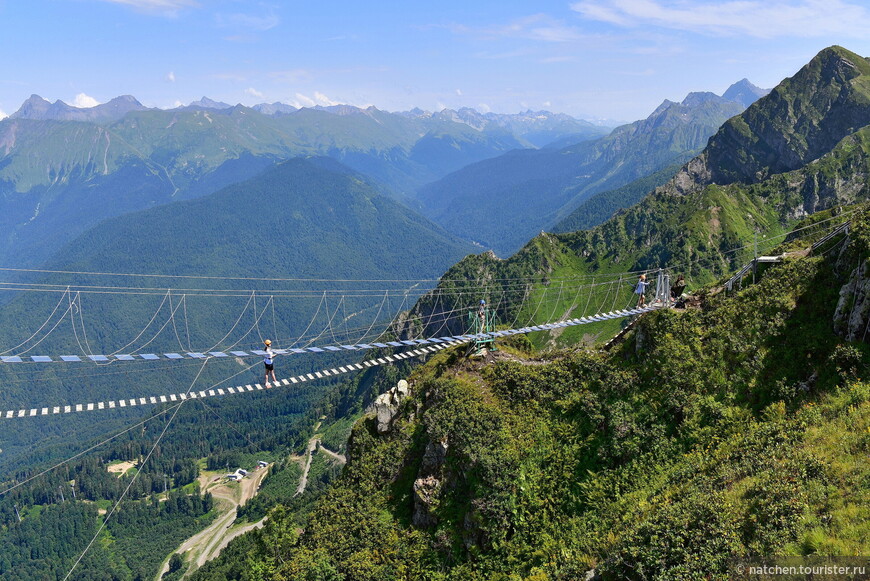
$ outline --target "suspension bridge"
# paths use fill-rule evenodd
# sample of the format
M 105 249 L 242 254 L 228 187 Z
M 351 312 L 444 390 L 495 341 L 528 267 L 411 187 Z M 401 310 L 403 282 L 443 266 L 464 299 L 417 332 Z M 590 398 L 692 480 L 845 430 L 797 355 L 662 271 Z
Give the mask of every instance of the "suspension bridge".
M 247 393 L 291 386 L 324 378 L 365 370 L 372 367 L 392 364 L 402 360 L 430 355 L 448 347 L 472 343 L 488 343 L 504 337 L 565 328 L 640 315 L 650 311 L 670 306 L 669 275 L 664 271 L 657 271 L 655 291 L 650 305 L 634 308 L 619 309 L 551 322 L 497 330 L 492 327 L 473 329 L 478 332 L 456 335 L 433 336 L 410 339 L 313 345 L 272 350 L 274 355 L 281 358 L 324 353 L 345 353 L 378 350 L 372 358 L 279 379 L 275 382 L 253 383 L 224 387 L 216 387 L 155 395 L 138 395 L 113 399 L 75 403 L 48 403 L 0 411 L 0 419 L 12 419 L 128 408 Z M 4 367 L 25 364 L 89 363 L 97 365 L 120 364 L 136 361 L 144 362 L 185 360 L 206 362 L 210 360 L 255 358 L 259 360 L 267 354 L 263 349 L 239 350 L 228 350 L 121 353 L 75 355 L 59 354 L 12 354 L 0 355 L 0 366 Z M 606 283 L 584 282 L 577 287 L 588 290 L 591 299 L 593 288 L 606 286 L 617 295 L 628 288 L 633 294 L 633 285 L 629 286 L 627 275 L 621 275 Z M 448 312 L 437 312 L 443 328 L 449 318 L 459 318 L 468 308 L 453 308 Z M 76 312 L 81 315 L 82 309 L 80 295 L 73 295 L 66 289 L 65 296 L 70 305 L 77 305 Z M 535 315 L 540 309 L 543 298 L 534 311 Z M 608 302 L 610 292 L 606 292 L 604 299 Z M 175 307 L 170 313 L 175 314 L 180 307 Z M 564 291 L 565 285 L 561 284 L 560 291 Z M 428 320 L 436 318 L 434 312 Z M 39 328 L 48 326 L 48 321 Z

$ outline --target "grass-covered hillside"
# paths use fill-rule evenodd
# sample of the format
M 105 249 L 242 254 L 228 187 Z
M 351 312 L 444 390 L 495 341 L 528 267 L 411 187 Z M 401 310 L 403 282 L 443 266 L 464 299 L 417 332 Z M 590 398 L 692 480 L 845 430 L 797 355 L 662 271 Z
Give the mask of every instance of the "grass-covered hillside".
M 868 496 L 870 439 L 870 349 L 863 338 L 851 342 L 834 333 L 835 320 L 867 321 L 867 271 L 870 254 L 870 213 L 853 216 L 850 235 L 833 240 L 815 255 L 791 259 L 760 274 L 758 282 L 733 295 L 706 293 L 699 309 L 657 312 L 644 318 L 625 342 L 610 354 L 570 350 L 535 356 L 518 343 L 502 345 L 500 354 L 487 360 L 467 360 L 457 351 L 444 352 L 410 375 L 411 391 L 386 433 L 380 433 L 372 416 L 358 423 L 350 436 L 348 464 L 341 478 L 320 501 L 301 533 L 288 515 L 276 511 L 246 556 L 234 579 L 401 579 L 458 580 L 583 579 L 592 568 L 601 579 L 733 579 L 731 556 L 812 555 L 866 555 L 870 549 Z M 791 241 L 790 246 L 807 246 L 809 239 Z

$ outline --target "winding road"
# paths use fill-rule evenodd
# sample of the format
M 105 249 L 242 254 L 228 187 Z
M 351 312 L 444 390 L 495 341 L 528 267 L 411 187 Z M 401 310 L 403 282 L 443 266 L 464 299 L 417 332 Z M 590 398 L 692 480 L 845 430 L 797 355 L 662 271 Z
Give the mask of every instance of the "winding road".
M 211 493 L 217 504 L 221 505 L 226 511 L 205 529 L 187 539 L 173 553 L 181 553 L 187 562 L 194 562 L 193 571 L 217 555 L 234 538 L 252 529 L 262 527 L 265 519 L 252 524 L 232 528 L 236 517 L 236 507 L 243 505 L 257 494 L 261 482 L 268 472 L 268 467 L 249 473 L 248 477 L 242 479 L 237 487 L 229 483 L 222 483 L 223 476 L 210 477 L 202 476 L 200 480 L 201 489 Z M 170 553 L 155 579 L 159 581 L 168 570 Z
M 223 476 L 200 476 L 200 490 L 210 492 L 224 512 L 204 530 L 192 536 L 182 543 L 172 554 L 179 553 L 183 555 L 186 562 L 191 564 L 189 573 L 197 569 L 216 556 L 235 538 L 249 531 L 264 526 L 267 516 L 257 522 L 233 527 L 236 517 L 236 507 L 243 505 L 257 494 L 262 481 L 268 472 L 268 467 L 256 471 L 252 471 L 238 483 L 226 483 Z M 305 465 L 295 495 L 303 494 L 307 485 L 313 454 L 317 449 L 342 465 L 346 464 L 346 457 L 330 450 L 321 445 L 319 437 L 315 436 L 309 440 L 305 455 Z M 170 554 L 164 562 L 154 581 L 159 581 L 168 570 Z
M 342 465 L 346 464 L 346 460 L 345 456 L 336 453 L 325 448 L 322 444 L 319 438 L 315 437 L 309 440 L 306 452 L 306 461 L 300 481 L 294 496 L 302 494 L 307 486 L 309 472 L 312 460 L 313 452 L 317 448 L 328 456 L 336 460 Z

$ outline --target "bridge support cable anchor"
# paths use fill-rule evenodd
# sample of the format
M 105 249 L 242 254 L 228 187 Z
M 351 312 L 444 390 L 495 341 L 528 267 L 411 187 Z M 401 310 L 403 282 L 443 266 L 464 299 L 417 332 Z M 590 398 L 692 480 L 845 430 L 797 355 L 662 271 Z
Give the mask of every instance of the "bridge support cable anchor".
M 470 310 L 468 314 L 468 333 L 466 334 L 475 338 L 469 343 L 468 356 L 477 355 L 483 355 L 486 349 L 496 351 L 494 333 L 496 325 L 496 315 L 495 310 L 482 304 L 480 308 Z

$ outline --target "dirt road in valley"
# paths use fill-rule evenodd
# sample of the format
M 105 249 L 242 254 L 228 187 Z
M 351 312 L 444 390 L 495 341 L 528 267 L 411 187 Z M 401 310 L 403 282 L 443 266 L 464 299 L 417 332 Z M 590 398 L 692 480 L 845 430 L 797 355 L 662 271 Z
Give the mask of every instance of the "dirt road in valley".
M 347 461 L 345 456 L 341 455 L 326 448 L 321 444 L 320 449 L 323 452 L 327 455 L 338 461 L 342 465 L 346 464 Z
M 307 486 L 308 476 L 311 464 L 313 452 L 314 451 L 319 440 L 315 438 L 310 439 L 306 450 L 305 459 L 305 464 L 301 478 L 295 494 L 294 496 L 302 494 Z
M 313 453 L 317 449 L 337 461 L 343 466 L 347 461 L 345 456 L 336 453 L 325 448 L 318 437 L 313 437 L 309 441 L 305 456 L 305 464 L 301 478 L 294 497 L 304 493 L 307 486 L 308 479 Z
M 185 557 L 185 561 L 195 563 L 194 569 L 198 568 L 211 559 L 217 556 L 220 552 L 232 539 L 249 530 L 261 527 L 263 521 L 243 526 L 230 530 L 236 517 L 236 507 L 244 504 L 256 495 L 262 480 L 268 472 L 268 467 L 251 472 L 236 485 L 232 483 L 223 483 L 224 476 L 203 476 L 199 478 L 201 490 L 211 492 L 216 504 L 221 506 L 221 515 L 205 529 L 183 542 L 173 553 L 180 553 Z M 156 578 L 157 581 L 167 572 L 169 567 L 167 558 Z
M 222 513 L 209 527 L 186 540 L 173 553 L 182 553 L 186 562 L 194 564 L 191 572 L 217 556 L 224 547 L 233 539 L 253 529 L 261 528 L 264 524 L 265 518 L 257 522 L 232 528 L 236 517 L 236 507 L 244 504 L 256 495 L 262 480 L 268 472 L 268 467 L 251 472 L 237 484 L 225 483 L 223 475 L 199 476 L 200 489 L 211 493 L 216 503 L 221 505 Z M 306 490 L 313 452 L 317 449 L 320 442 L 319 437 L 313 437 L 309 441 L 304 458 L 297 459 L 306 463 L 295 495 L 301 494 Z M 336 453 L 320 445 L 319 450 L 343 465 L 347 462 L 345 456 Z M 159 581 L 168 570 L 168 556 L 155 580 Z

